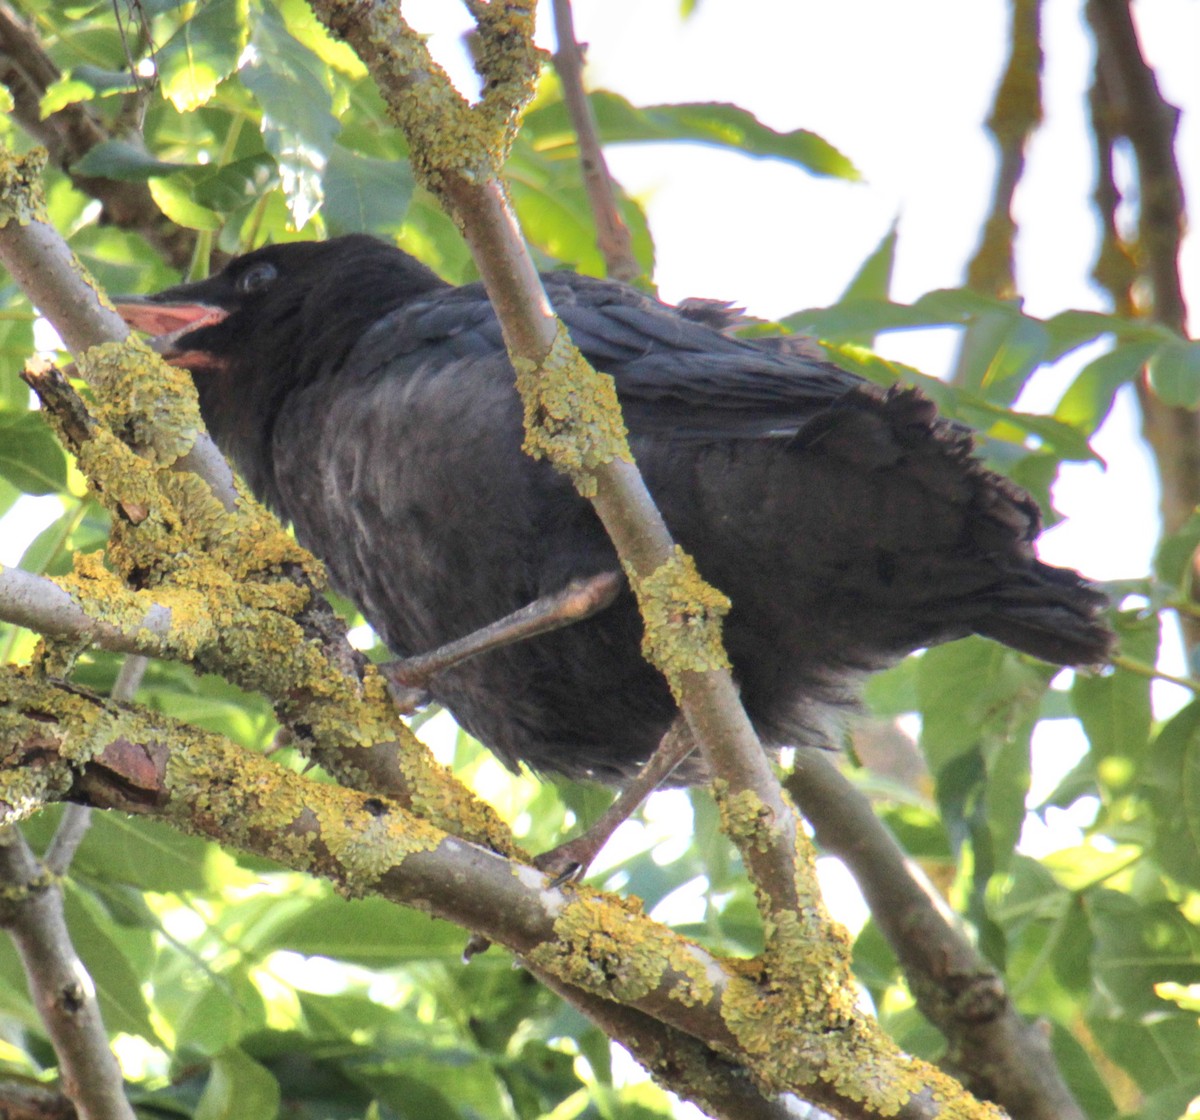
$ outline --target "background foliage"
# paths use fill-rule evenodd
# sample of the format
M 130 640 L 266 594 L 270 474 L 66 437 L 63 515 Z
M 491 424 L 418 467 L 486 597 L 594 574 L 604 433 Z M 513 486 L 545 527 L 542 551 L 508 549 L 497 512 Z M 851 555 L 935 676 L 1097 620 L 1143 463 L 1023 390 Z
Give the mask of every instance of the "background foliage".
M 1046 1020 L 1067 1079 L 1091 1117 L 1178 1118 L 1200 1094 L 1200 703 L 1156 721 L 1150 688 L 1163 628 L 1191 604 L 1191 556 L 1200 537 L 1200 515 L 1161 542 L 1154 570 L 1113 590 L 1122 664 L 1101 677 L 1064 674 L 977 638 L 930 651 L 871 682 L 870 717 L 850 736 L 847 765 L 906 847 L 961 912 L 1026 1014 Z M 66 894 L 72 934 L 96 985 L 140 1114 L 149 1117 L 651 1117 L 671 1106 L 650 1084 L 616 1077 L 607 1039 L 494 950 L 462 967 L 463 932 L 377 901 L 342 901 L 326 886 L 146 822 L 98 814 L 72 866 Z M 42 114 L 88 108 L 111 136 L 71 165 L 71 174 L 144 185 L 165 216 L 198 235 L 186 272 L 197 277 L 216 259 L 263 243 L 365 230 L 394 239 L 455 282 L 474 278 L 470 258 L 447 218 L 412 181 L 405 150 L 360 62 L 321 30 L 302 0 L 143 0 L 139 8 L 30 0 L 21 6 L 62 75 L 44 92 Z M 987 459 L 1036 493 L 1050 519 L 1049 487 L 1061 462 L 1092 459 L 1088 443 L 1121 388 L 1143 372 L 1162 403 L 1194 408 L 1200 400 L 1200 350 L 1149 319 L 1068 310 L 1036 320 L 1012 300 L 966 289 L 933 292 L 903 307 L 888 299 L 895 238 L 885 238 L 837 305 L 788 315 L 782 328 L 819 336 L 839 361 L 876 381 L 916 380 L 950 413 L 981 429 Z M 665 795 L 650 827 L 630 831 L 626 859 L 601 877 L 700 941 L 753 953 L 759 942 L 755 909 L 739 867 L 717 830 L 708 794 Z M 11 282 L 0 288 L 0 514 L 20 511 L 20 495 L 56 495 L 63 512 L 24 550 L 21 567 L 52 575 L 69 570 L 73 553 L 103 546 L 105 518 L 36 414 L 18 372 L 35 344 L 34 313 Z M 572 132 L 551 72 L 529 114 L 508 168 L 514 203 L 540 264 L 603 273 Z M 600 90 L 592 100 L 604 141 L 697 141 L 794 163 L 817 175 L 854 180 L 852 160 L 809 132 L 777 134 L 737 107 L 705 104 L 640 107 Z M 106 220 L 98 203 L 60 171 L 48 181 L 50 219 L 109 291 L 154 291 L 179 275 L 142 237 Z M 459 769 L 516 822 L 527 846 L 540 851 L 598 805 L 597 792 L 514 780 L 439 717 L 434 730 Z M 1090 749 L 1038 811 L 1085 805 L 1095 814 L 1080 843 L 1037 860 L 1015 849 L 1025 821 L 1033 732 L 1048 721 L 1080 721 Z M 151 666 L 138 700 L 265 751 L 276 733 L 269 704 L 165 662 Z M 920 1016 L 884 940 L 869 921 L 857 940 L 858 973 L 884 1024 L 905 1050 L 938 1059 L 944 1042 Z M 12 949 L 0 942 L 0 1081 L 45 1080 L 55 1063 Z M 952 385 L 888 362 L 864 349 L 883 331 L 951 325 L 964 332 L 963 360 Z M 1097 338 L 1110 347 L 1078 372 L 1051 416 L 1012 411 L 1023 386 Z M 869 748 L 899 716 L 920 728 L 918 774 Z M 621 199 L 639 263 L 652 274 L 655 247 L 638 201 Z M 112 687 L 118 659 L 88 652 L 74 679 L 101 692 Z M 4 658 L 28 659 L 35 637 L 0 623 Z M 47 811 L 26 829 L 39 849 L 53 832 L 56 813 Z M 10 117 L 4 140 L 20 150 L 32 140 Z M 695 818 L 694 840 L 682 843 L 689 807 Z

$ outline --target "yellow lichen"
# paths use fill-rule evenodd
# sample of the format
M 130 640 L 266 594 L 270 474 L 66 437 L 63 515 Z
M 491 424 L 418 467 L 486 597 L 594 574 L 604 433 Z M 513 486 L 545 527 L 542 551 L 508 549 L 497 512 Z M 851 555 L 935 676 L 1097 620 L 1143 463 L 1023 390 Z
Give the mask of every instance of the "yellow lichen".
M 616 460 L 633 461 L 612 377 L 592 369 L 572 342 L 564 326 L 559 321 L 553 345 L 541 365 L 514 357 L 517 387 L 524 405 L 525 451 L 535 458 L 545 457 L 570 477 L 582 495 L 591 497 L 597 487 L 591 473 L 602 464 Z
M 32 221 L 47 221 L 41 182 L 47 160 L 47 151 L 43 148 L 35 148 L 23 155 L 18 155 L 6 148 L 0 146 L 0 228 L 14 220 L 22 226 Z
M 730 668 L 730 662 L 722 644 L 722 619 L 731 606 L 728 598 L 701 578 L 691 557 L 676 545 L 673 558 L 642 579 L 627 565 L 626 572 L 639 601 L 644 622 L 643 655 L 665 675 L 677 701 L 680 697 L 680 683 L 682 674 Z
M 638 1000 L 661 986 L 665 978 L 671 981 L 669 996 L 686 1004 L 710 1001 L 714 987 L 703 963 L 690 952 L 689 946 L 664 927 L 645 919 L 639 899 L 586 896 L 573 899 L 556 918 L 554 926 L 555 939 L 537 946 L 529 955 L 531 962 L 586 990 L 625 1002 Z
M 122 343 L 111 342 L 89 348 L 77 357 L 80 370 L 101 401 L 100 414 L 114 432 L 141 456 L 155 464 L 168 466 L 190 450 L 202 426 L 195 390 L 189 372 L 164 362 L 139 340 L 132 336 Z

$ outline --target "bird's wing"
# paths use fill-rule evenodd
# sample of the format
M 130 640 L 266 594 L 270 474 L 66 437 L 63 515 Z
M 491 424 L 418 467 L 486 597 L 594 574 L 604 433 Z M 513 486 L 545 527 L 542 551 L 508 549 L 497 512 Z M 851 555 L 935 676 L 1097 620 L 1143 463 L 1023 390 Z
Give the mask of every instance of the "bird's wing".
M 576 344 L 595 367 L 613 376 L 632 433 L 681 440 L 737 439 L 793 436 L 831 405 L 865 383 L 859 377 L 808 354 L 788 338 L 739 339 L 718 328 L 738 325 L 739 313 L 706 301 L 674 309 L 623 285 L 567 273 L 551 273 L 543 276 L 549 296 Z M 359 344 L 355 364 L 364 369 L 385 361 L 397 369 L 503 353 L 502 333 L 480 285 L 438 291 L 412 301 L 377 324 Z

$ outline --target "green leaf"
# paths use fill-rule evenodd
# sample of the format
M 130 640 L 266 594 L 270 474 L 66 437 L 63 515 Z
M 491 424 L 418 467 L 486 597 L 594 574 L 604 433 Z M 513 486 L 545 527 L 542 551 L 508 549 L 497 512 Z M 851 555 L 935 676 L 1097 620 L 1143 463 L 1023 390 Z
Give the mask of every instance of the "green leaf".
M 864 300 L 885 301 L 889 298 L 897 244 L 897 223 L 895 221 L 873 251 L 862 264 L 837 302 L 842 303 Z M 871 347 L 875 340 L 875 332 L 867 331 L 860 335 L 846 338 L 848 343 Z
M 764 125 L 751 113 L 735 105 L 724 103 L 689 103 L 635 108 L 622 97 L 599 90 L 591 95 L 602 139 L 606 143 L 644 141 L 684 140 L 728 148 L 750 156 L 784 160 L 817 175 L 858 181 L 862 177 L 850 160 L 826 141 L 810 131 L 801 129 L 780 133 Z
M 345 901 L 330 899 L 311 905 L 298 917 L 279 926 L 273 933 L 271 947 L 384 967 L 404 960 L 461 959 L 466 936 L 460 928 L 378 899 Z
M 1060 400 L 1055 411 L 1056 418 L 1085 432 L 1094 432 L 1106 419 L 1117 391 L 1124 385 L 1138 378 L 1145 364 L 1158 348 L 1158 343 L 1144 342 L 1120 343 L 1112 350 L 1084 366 Z
M 1173 1005 L 1156 994 L 1155 985 L 1169 980 L 1182 985 L 1200 983 L 1200 931 L 1170 902 L 1153 902 L 1141 905 L 1132 897 L 1110 890 L 1100 890 L 1087 897 L 1087 907 L 1095 940 L 1094 971 L 1099 991 L 1110 1010 L 1131 1018 L 1178 1015 Z M 1186 1015 L 1194 1025 L 1195 1016 Z
M 973 814 L 977 846 L 982 822 L 986 821 L 992 847 L 986 858 L 1004 867 L 1020 835 L 1029 783 L 1029 742 L 1044 693 L 1056 669 L 1030 661 L 997 644 L 977 637 L 933 648 L 920 659 L 917 681 L 922 715 L 921 747 L 937 780 L 940 801 L 961 824 Z M 984 854 L 976 850 L 977 864 Z
M 188 113 L 208 103 L 221 82 L 233 73 L 247 41 L 247 0 L 210 0 L 195 7 L 195 12 L 156 53 L 156 64 L 162 93 L 180 113 Z
M 1148 364 L 1149 382 L 1158 397 L 1166 404 L 1190 409 L 1200 405 L 1200 342 L 1175 340 L 1162 345 L 1151 358 Z
M 266 1024 L 266 1009 L 261 995 L 243 973 L 210 976 L 208 982 L 173 1015 L 177 1046 L 208 1057 L 227 1051 L 249 1032 L 261 1030 Z
M 239 1049 L 231 1049 L 218 1056 L 213 1062 L 209 1078 L 194 1114 L 194 1120 L 245 1120 L 251 1116 L 256 1120 L 273 1120 L 278 1115 L 281 1099 L 280 1084 L 270 1072 Z
M 35 412 L 10 413 L 0 411 L 0 476 L 25 493 L 35 495 L 55 493 L 65 489 L 67 481 L 66 460 L 63 450 L 42 417 Z
M 976 391 L 991 403 L 1007 407 L 1014 402 L 1031 374 L 1046 357 L 1048 350 L 1048 336 L 1043 324 L 1006 308 L 978 315 L 967 329 L 961 350 L 960 375 L 956 383 L 967 389 Z
M 684 141 L 702 143 L 735 151 L 751 157 L 781 159 L 814 174 L 857 181 L 861 176 L 850 160 L 821 137 L 802 128 L 781 134 L 762 123 L 752 113 L 729 103 L 689 103 L 636 107 L 625 98 L 608 91 L 593 91 L 589 96 L 603 143 Z M 553 81 L 544 81 L 538 103 L 527 113 L 524 124 L 530 138 L 543 150 L 575 147 L 575 132 Z
M 224 224 L 220 215 L 194 201 L 187 184 L 174 177 L 168 178 L 155 177 L 148 180 L 148 186 L 155 203 L 171 221 L 186 228 L 202 231 L 217 231 Z
M 1154 568 L 1157 578 L 1177 592 L 1186 593 L 1192 582 L 1192 560 L 1200 543 L 1200 510 L 1193 512 L 1177 532 L 1160 541 L 1154 560 Z
M 324 217 L 330 233 L 336 235 L 353 232 L 394 233 L 402 226 L 415 186 L 410 166 L 407 162 L 373 159 L 335 145 L 324 175 L 325 208 Z
M 96 919 L 78 887 L 64 891 L 64 907 L 73 944 L 94 984 L 104 1022 L 109 1031 L 135 1034 L 155 1044 L 159 1044 L 159 1038 L 151 1023 L 148 1006 L 142 994 L 141 979 L 120 947 L 121 943 L 133 936 L 130 931 Z
M 289 33 L 275 10 L 265 5 L 255 24 L 250 41 L 249 62 L 241 69 L 241 81 L 255 96 L 262 110 L 261 128 L 265 146 L 278 163 L 283 190 L 294 225 L 298 229 L 304 226 L 323 202 L 322 178 L 340 126 L 333 114 L 325 67 L 320 60 Z
M 121 140 L 107 140 L 91 148 L 82 159 L 73 164 L 72 173 L 116 180 L 141 181 L 187 169 L 187 165 L 159 160 L 146 151 L 143 146 Z
M 1194 888 L 1200 888 L 1200 701 L 1193 701 L 1179 712 L 1161 729 L 1149 751 L 1145 773 L 1145 793 L 1152 812 L 1155 829 L 1152 851 L 1160 866 L 1178 881 Z
M 1119 668 L 1103 676 L 1077 675 L 1072 688 L 1072 705 L 1079 716 L 1090 743 L 1097 774 L 1109 790 L 1125 790 L 1135 778 L 1138 761 L 1145 753 L 1152 723 L 1150 682 L 1145 676 Z M 1159 638 L 1159 621 L 1156 615 L 1142 616 L 1134 612 L 1122 612 L 1114 619 L 1123 655 L 1151 666 L 1156 662 Z
M 192 199 L 201 206 L 221 214 L 230 214 L 248 202 L 256 201 L 279 183 L 275 163 L 264 152 L 232 162 L 220 168 L 195 168 L 185 177 L 191 188 Z

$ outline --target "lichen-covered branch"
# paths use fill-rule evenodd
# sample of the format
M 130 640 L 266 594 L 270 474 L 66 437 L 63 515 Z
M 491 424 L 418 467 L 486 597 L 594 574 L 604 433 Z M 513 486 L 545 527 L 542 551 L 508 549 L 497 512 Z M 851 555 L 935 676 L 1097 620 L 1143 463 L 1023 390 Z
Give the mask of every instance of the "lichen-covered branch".
M 1026 1022 L 1013 1007 L 1001 977 L 963 933 L 939 898 L 913 873 L 912 864 L 875 813 L 869 801 L 848 782 L 825 753 L 810 748 L 797 751 L 795 771 L 786 786 L 815 831 L 818 844 L 844 862 L 858 881 L 876 922 L 897 957 L 920 1009 L 949 1041 L 948 1064 L 977 1095 L 995 1101 L 1020 1120 L 1084 1120 L 1084 1114 L 1061 1077 L 1045 1034 L 1037 1025 Z
M 563 99 L 579 143 L 581 172 L 597 231 L 597 245 L 604 259 L 608 275 L 627 282 L 638 279 L 642 271 L 634 255 L 630 233 L 619 212 L 615 189 L 599 139 L 595 117 L 583 80 L 584 52 L 575 34 L 571 0 L 554 0 L 553 8 L 556 38 L 554 66 L 560 80 Z
M 529 0 L 472 4 L 481 32 L 476 61 L 485 79 L 486 98 L 476 107 L 469 106 L 431 59 L 420 36 L 404 20 L 396 6 L 373 0 L 310 0 L 319 19 L 354 48 L 370 70 L 396 123 L 406 132 L 418 177 L 435 193 L 462 228 L 501 323 L 510 355 L 521 379 L 528 417 L 534 417 L 527 443 L 568 473 L 592 503 L 615 545 L 636 592 L 652 584 L 679 564 L 673 541 L 631 458 L 609 378 L 592 370 L 555 320 L 510 208 L 499 173 L 521 110 L 533 93 L 538 57 L 532 42 L 534 4 Z M 795 820 L 745 714 L 729 672 L 708 662 L 668 675 L 691 731 L 740 818 L 753 817 L 757 827 L 733 833 L 759 894 L 770 938 L 793 926 L 799 913 L 816 914 L 815 878 L 805 865 Z M 667 612 L 670 622 L 657 636 L 656 649 L 689 643 L 696 619 L 707 612 L 697 605 L 695 610 Z M 586 405 L 581 422 L 576 409 L 559 407 L 564 399 Z M 653 614 L 657 605 L 642 598 L 643 613 Z M 837 972 L 849 980 L 848 960 Z
M 130 336 L 127 325 L 99 295 L 95 285 L 57 231 L 45 221 L 40 190 L 42 162 L 36 154 L 20 157 L 0 148 L 0 262 L 76 356 L 94 347 L 123 342 Z M 208 436 L 195 424 L 187 447 L 182 449 L 176 468 L 200 476 L 228 510 L 237 502 L 231 471 Z
M 80 804 L 67 804 L 42 861 L 38 860 L 18 828 L 0 826 L 0 923 L 12 937 L 25 972 L 27 984 L 59 1059 L 61 1085 L 74 1105 L 74 1115 L 95 1120 L 132 1120 L 134 1114 L 125 1096 L 121 1071 L 110 1049 L 92 983 L 74 949 L 66 923 L 59 879 L 64 876 L 89 826 L 91 810 Z M 145 671 L 145 658 L 126 658 L 112 690 L 117 700 L 131 700 Z M 20 1113 L 8 1113 L 0 1098 L 0 1116 L 19 1118 Z
M 837 1012 L 819 1017 L 797 1011 L 792 992 L 765 970 L 723 963 L 644 916 L 639 903 L 581 891 L 549 888 L 543 874 L 448 835 L 395 803 L 304 778 L 212 735 L 152 713 L 102 701 L 24 670 L 0 671 L 0 825 L 11 823 L 49 799 L 71 798 L 102 807 L 157 816 L 181 827 L 327 878 L 348 894 L 376 893 L 466 926 L 509 948 L 536 968 L 592 995 L 614 1000 L 688 1035 L 747 1069 L 761 1093 L 808 1092 L 851 1116 L 996 1118 L 996 1110 L 973 1101 L 953 1079 L 900 1053 L 814 956 L 798 961 L 787 983 L 803 985 L 801 1008 L 826 1005 Z

